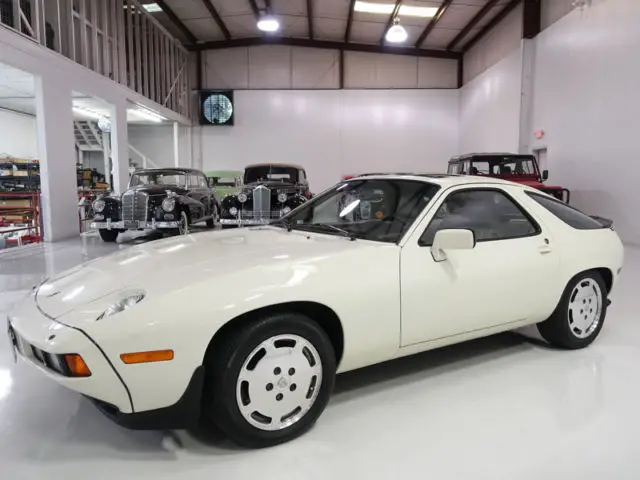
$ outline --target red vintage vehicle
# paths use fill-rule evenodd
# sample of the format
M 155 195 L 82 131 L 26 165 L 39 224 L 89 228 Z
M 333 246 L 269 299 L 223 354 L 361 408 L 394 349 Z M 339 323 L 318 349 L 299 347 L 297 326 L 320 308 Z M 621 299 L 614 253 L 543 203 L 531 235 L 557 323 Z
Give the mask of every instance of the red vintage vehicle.
M 543 183 L 548 179 L 548 170 L 540 171 L 536 158 L 532 155 L 507 153 L 471 153 L 454 157 L 449 161 L 447 173 L 449 174 L 486 176 L 495 177 L 524 184 L 540 190 L 553 196 L 566 203 L 570 201 L 570 191 L 560 186 L 554 186 Z

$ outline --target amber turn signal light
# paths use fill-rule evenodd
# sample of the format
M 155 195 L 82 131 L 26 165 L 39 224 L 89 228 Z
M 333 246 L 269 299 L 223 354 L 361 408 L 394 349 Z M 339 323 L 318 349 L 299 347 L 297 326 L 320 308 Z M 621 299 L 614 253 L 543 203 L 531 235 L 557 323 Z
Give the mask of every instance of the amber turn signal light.
M 91 376 L 91 372 L 87 365 L 81 356 L 77 354 L 68 354 L 64 356 L 66 364 L 69 370 L 72 377 L 87 377 Z
M 161 350 L 157 351 L 140 352 L 121 354 L 120 357 L 122 361 L 126 364 L 130 364 L 149 363 L 155 362 L 168 361 L 173 360 L 174 356 L 173 350 Z

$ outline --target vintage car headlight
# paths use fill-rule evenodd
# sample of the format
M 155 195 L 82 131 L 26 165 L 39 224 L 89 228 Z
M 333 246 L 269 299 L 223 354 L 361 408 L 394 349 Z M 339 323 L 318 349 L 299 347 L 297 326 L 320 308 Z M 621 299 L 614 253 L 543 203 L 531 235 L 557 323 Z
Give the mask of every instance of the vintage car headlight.
M 287 206 L 282 209 L 282 213 L 285 215 L 289 213 L 291 210 L 291 208 Z
M 165 198 L 162 203 L 162 209 L 166 212 L 170 212 L 174 210 L 175 208 L 176 202 L 175 198 L 168 197 L 170 198 Z
M 96 212 L 103 212 L 106 206 L 106 202 L 103 200 L 98 199 L 93 202 L 93 210 Z
M 245 193 L 241 193 L 239 194 L 238 194 L 237 198 L 240 203 L 244 203 L 246 202 L 248 198 L 246 194 Z
M 144 292 L 124 292 L 124 294 L 121 298 L 114 302 L 110 304 L 100 316 L 98 316 L 97 320 L 101 320 L 107 317 L 109 317 L 126 310 L 132 308 L 144 299 L 145 295 Z
M 231 207 L 229 210 L 230 214 L 234 216 L 237 215 L 238 211 L 239 210 L 235 207 Z
M 287 194 L 285 193 L 280 193 L 277 198 L 280 203 L 282 203 L 286 202 L 287 198 Z

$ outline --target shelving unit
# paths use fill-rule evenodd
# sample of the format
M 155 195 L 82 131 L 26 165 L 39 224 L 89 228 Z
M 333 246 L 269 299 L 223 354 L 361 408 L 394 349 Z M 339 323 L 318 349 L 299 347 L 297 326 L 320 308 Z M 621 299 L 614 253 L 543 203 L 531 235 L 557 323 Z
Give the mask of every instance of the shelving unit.
M 4 157 L 0 159 L 0 193 L 7 192 L 35 192 L 40 190 L 40 165 L 38 160 L 29 160 L 10 157 Z

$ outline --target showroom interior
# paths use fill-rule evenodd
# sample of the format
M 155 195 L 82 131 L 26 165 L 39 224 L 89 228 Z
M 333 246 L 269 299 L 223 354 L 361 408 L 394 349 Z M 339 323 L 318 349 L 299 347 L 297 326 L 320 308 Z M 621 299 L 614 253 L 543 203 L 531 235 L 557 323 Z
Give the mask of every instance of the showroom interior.
M 124 199 L 136 170 L 167 169 L 201 172 L 224 208 L 220 176 L 236 176 L 228 186 L 241 189 L 244 167 L 257 164 L 296 166 L 311 199 L 345 179 L 363 174 L 400 172 L 446 174 L 450 158 L 478 151 L 532 155 L 545 185 L 558 185 L 570 192 L 570 205 L 590 215 L 610 219 L 625 247 L 624 270 L 613 291 L 606 324 L 594 345 L 571 353 L 549 347 L 528 327 L 341 374 L 323 417 L 309 432 L 292 442 L 261 450 L 242 450 L 216 432 L 183 430 L 140 431 L 121 428 L 99 412 L 87 399 L 42 378 L 38 371 L 11 358 L 10 342 L 0 341 L 0 478 L 33 479 L 89 475 L 93 478 L 282 478 L 420 478 L 639 478 L 636 405 L 640 399 L 639 378 L 633 366 L 640 357 L 640 332 L 634 308 L 640 271 L 640 192 L 632 183 L 637 144 L 632 129 L 640 115 L 640 0 L 0 0 L 0 314 L 2 321 L 35 286 L 64 271 L 105 256 L 153 247 L 162 235 L 138 228 L 105 242 L 96 221 L 103 218 L 96 202 L 107 196 Z M 233 234 L 218 223 L 219 209 L 187 229 L 193 238 Z M 191 263 L 174 272 L 173 283 L 190 276 Z M 234 269 L 233 261 L 220 258 L 219 268 Z M 208 269 L 218 269 L 213 245 Z

